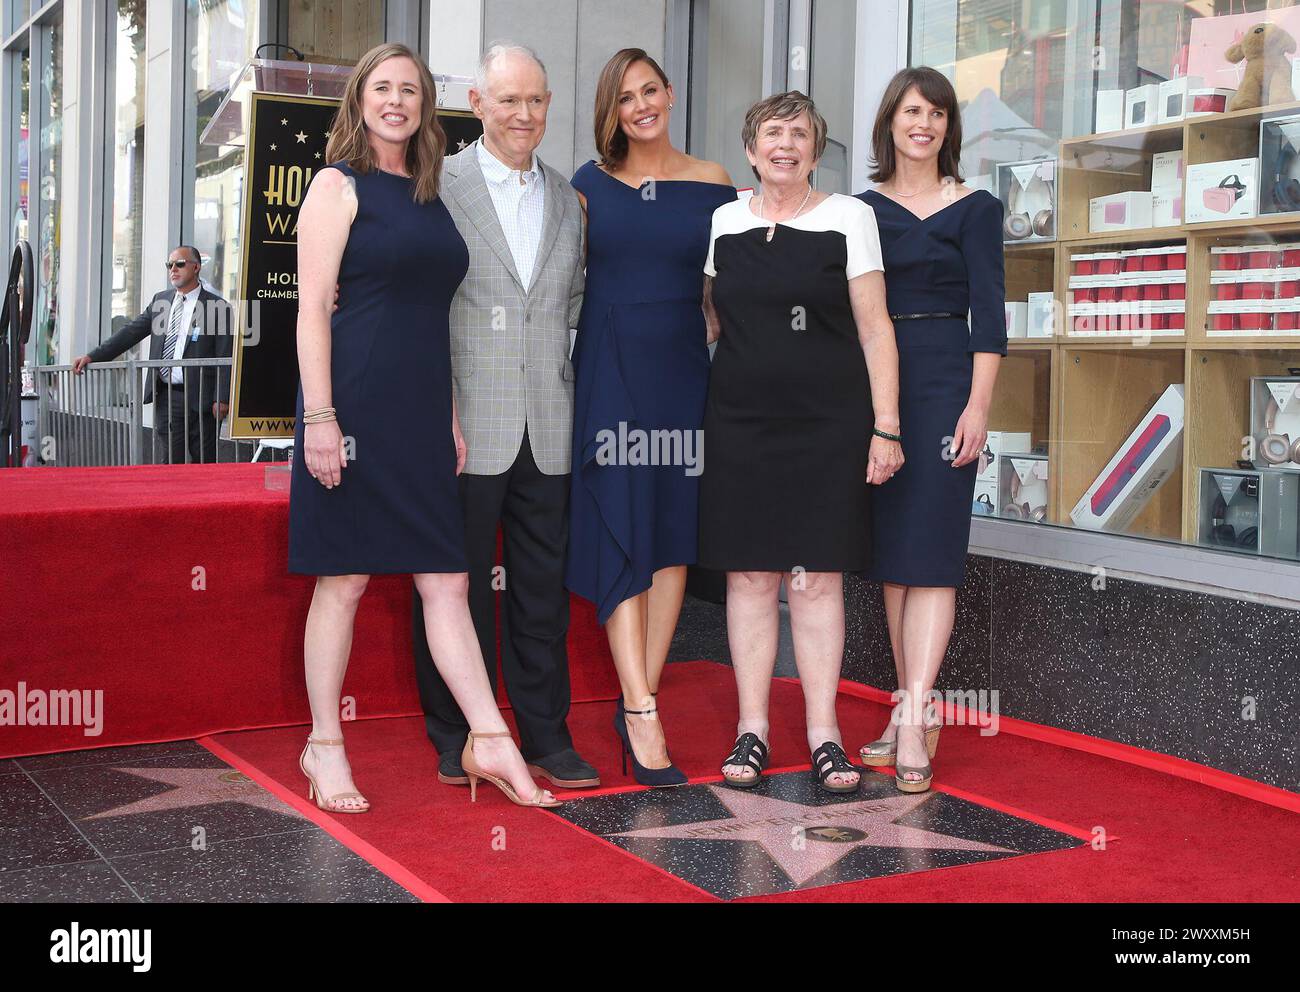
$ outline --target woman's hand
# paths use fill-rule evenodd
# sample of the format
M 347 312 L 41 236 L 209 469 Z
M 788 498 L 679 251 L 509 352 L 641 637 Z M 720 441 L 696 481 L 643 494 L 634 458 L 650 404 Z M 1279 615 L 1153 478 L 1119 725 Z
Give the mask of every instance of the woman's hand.
M 336 421 L 307 424 L 304 430 L 304 457 L 309 474 L 329 490 L 340 484 L 342 470 L 347 464 L 344 440 L 340 429 Z
M 458 417 L 453 415 L 452 430 L 456 454 L 456 476 L 462 475 L 467 458 L 467 445 L 460 427 Z
M 866 480 L 869 485 L 880 485 L 887 481 L 903 466 L 904 458 L 901 446 L 898 442 L 892 441 L 873 435 L 870 442 L 868 468 Z
M 961 416 L 954 431 L 953 440 L 950 450 L 956 455 L 951 465 L 955 468 L 961 468 L 975 461 L 984 449 L 987 438 L 987 410 L 974 405 L 968 405 Z

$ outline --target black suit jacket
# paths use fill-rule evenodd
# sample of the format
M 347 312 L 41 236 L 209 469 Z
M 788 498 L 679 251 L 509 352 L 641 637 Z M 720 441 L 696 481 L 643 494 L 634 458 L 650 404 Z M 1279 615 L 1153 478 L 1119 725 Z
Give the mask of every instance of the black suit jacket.
M 152 360 L 162 359 L 172 304 L 178 293 L 170 288 L 155 295 L 146 310 L 123 326 L 108 339 L 88 353 L 92 362 L 113 361 L 152 333 L 148 357 Z M 220 358 L 232 356 L 234 327 L 232 310 L 224 299 L 201 286 L 191 325 L 185 333 L 192 339 L 185 346 L 181 359 Z M 217 396 L 224 404 L 229 402 L 230 369 L 226 367 L 216 368 L 186 368 L 184 378 L 189 408 L 209 411 Z M 157 369 L 150 369 L 146 380 L 144 403 L 152 402 L 158 378 Z

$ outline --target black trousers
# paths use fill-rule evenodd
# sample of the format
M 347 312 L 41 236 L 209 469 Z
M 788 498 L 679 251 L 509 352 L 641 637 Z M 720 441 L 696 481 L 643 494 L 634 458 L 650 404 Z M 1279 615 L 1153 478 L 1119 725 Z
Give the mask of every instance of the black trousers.
M 544 475 L 535 463 L 526 429 L 520 451 L 510 470 L 495 476 L 461 474 L 459 481 L 469 568 L 469 607 L 490 680 L 496 690 L 496 591 L 493 587 L 497 530 L 501 527 L 504 575 L 501 665 L 508 697 L 519 729 L 521 751 L 526 760 L 540 759 L 573 746 L 566 722 L 570 704 L 570 683 L 566 641 L 569 619 L 569 596 L 564 583 L 570 475 Z M 417 591 L 413 598 L 413 641 L 417 682 L 429 737 L 439 753 L 461 753 L 470 728 L 432 660 L 425 632 L 422 604 Z
M 218 424 L 210 409 L 186 408 L 186 389 L 178 384 L 170 386 L 155 382 L 154 405 L 153 453 L 155 464 L 185 464 L 187 448 L 190 462 L 210 464 L 215 462 Z

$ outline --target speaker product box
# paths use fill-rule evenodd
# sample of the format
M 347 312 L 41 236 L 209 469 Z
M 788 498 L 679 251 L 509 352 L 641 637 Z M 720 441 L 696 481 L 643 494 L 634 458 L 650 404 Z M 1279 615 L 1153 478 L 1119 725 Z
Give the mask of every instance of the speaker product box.
M 1158 122 L 1159 85 L 1155 84 L 1145 84 L 1127 90 L 1125 96 L 1125 128 L 1136 128 L 1149 126 Z
M 1129 191 L 1089 199 L 1089 233 L 1101 233 L 1152 227 L 1153 194 L 1148 191 Z
M 1125 91 L 1120 89 L 1098 90 L 1096 97 L 1096 111 L 1095 132 L 1100 133 L 1122 130 L 1124 126 L 1125 104 Z
M 1116 452 L 1072 510 L 1070 516 L 1075 525 L 1087 529 L 1121 531 L 1127 529 L 1141 512 L 1154 494 L 1172 475 L 1181 458 L 1184 421 L 1184 386 L 1175 383 L 1167 388 Z

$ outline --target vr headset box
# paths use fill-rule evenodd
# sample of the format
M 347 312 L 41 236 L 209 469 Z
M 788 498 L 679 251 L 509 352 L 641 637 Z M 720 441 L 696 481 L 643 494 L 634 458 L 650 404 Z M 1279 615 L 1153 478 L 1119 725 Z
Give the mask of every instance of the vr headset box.
M 1175 384 L 1168 387 L 1121 446 L 1070 513 L 1075 526 L 1097 530 L 1125 530 L 1141 512 L 1154 494 L 1173 473 L 1181 458 L 1184 421 L 1184 385 Z

